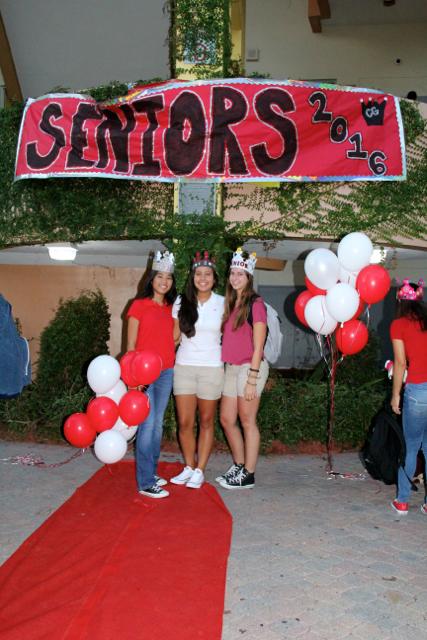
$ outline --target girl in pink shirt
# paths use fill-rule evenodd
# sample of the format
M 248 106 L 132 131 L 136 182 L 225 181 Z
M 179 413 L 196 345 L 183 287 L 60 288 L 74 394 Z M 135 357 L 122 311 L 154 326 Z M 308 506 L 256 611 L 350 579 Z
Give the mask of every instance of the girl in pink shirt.
M 255 468 L 259 451 L 260 435 L 256 420 L 261 394 L 268 377 L 268 365 L 263 356 L 263 349 L 267 333 L 267 318 L 265 305 L 253 288 L 253 273 L 256 261 L 255 254 L 248 255 L 239 248 L 233 255 L 226 289 L 222 347 L 222 359 L 226 364 L 224 387 L 220 410 L 220 418 L 233 458 L 233 463 L 227 472 L 215 479 L 224 489 L 240 489 L 253 488 L 255 483 Z M 239 418 L 242 429 L 236 424 Z

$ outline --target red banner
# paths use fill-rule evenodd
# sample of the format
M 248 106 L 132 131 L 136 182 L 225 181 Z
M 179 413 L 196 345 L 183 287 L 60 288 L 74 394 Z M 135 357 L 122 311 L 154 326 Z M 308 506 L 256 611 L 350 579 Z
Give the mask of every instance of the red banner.
M 55 177 L 101 177 L 159 181 L 190 179 L 214 182 L 279 181 L 397 180 L 406 178 L 404 139 L 398 98 L 366 89 L 292 81 L 233 79 L 235 80 L 174 81 L 132 89 L 127 96 L 109 102 L 99 103 L 85 95 L 53 94 L 28 101 L 23 115 L 17 153 L 15 179 Z

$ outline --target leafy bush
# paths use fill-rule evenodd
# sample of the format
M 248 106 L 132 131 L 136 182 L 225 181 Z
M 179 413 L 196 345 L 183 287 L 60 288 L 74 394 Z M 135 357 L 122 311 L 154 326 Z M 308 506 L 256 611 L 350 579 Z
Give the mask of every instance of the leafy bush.
M 294 445 L 303 441 L 313 441 L 326 443 L 329 417 L 329 383 L 326 379 L 321 381 L 291 380 L 273 376 L 270 389 L 265 391 L 262 397 L 258 418 L 263 448 L 267 447 L 275 439 L 285 444 Z M 334 442 L 344 445 L 355 446 L 362 442 L 372 419 L 384 400 L 386 392 L 384 382 L 370 381 L 356 387 L 343 383 L 337 383 L 335 390 L 335 424 L 333 432 Z
M 60 302 L 56 315 L 41 335 L 39 360 L 35 382 L 24 389 L 23 393 L 16 398 L 2 401 L 0 405 L 0 418 L 8 430 L 16 433 L 29 434 L 56 439 L 61 438 L 61 427 L 65 417 L 74 412 L 83 411 L 92 393 L 86 382 L 86 372 L 89 362 L 98 355 L 108 352 L 109 327 L 110 317 L 106 300 L 100 291 L 95 292 L 84 292 L 77 298 Z

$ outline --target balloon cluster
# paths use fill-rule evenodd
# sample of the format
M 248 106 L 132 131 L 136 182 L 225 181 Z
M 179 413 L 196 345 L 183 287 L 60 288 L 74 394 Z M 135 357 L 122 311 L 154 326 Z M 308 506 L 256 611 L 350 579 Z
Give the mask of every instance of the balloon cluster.
M 127 443 L 135 434 L 139 424 L 147 418 L 150 410 L 149 398 L 144 392 L 134 389 L 128 390 L 127 385 L 131 387 L 147 386 L 158 378 L 162 369 L 162 362 L 159 355 L 150 351 L 129 351 L 119 361 L 108 355 L 101 355 L 92 360 L 87 371 L 87 382 L 96 395 L 89 402 L 85 412 L 74 413 L 67 418 L 64 425 L 64 435 L 68 442 L 76 447 L 85 448 L 94 444 L 94 453 L 99 460 L 107 464 L 114 463 L 123 458 L 127 449 Z
M 365 308 L 366 304 L 370 305 L 383 299 L 389 290 L 391 283 L 390 276 L 384 267 L 370 263 L 373 247 L 369 238 L 361 232 L 354 232 L 345 236 L 338 245 L 337 255 L 330 250 L 322 248 L 312 250 L 307 256 L 304 264 L 306 289 L 295 300 L 295 313 L 300 322 L 318 334 L 329 335 L 335 332 L 336 345 L 343 355 L 351 355 L 361 351 L 368 342 L 368 328 L 359 318 Z

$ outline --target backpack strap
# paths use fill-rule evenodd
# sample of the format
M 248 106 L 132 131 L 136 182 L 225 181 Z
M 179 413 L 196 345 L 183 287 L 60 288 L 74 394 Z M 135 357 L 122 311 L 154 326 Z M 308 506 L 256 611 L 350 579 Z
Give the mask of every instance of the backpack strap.
M 251 299 L 250 302 L 248 316 L 247 321 L 252 328 L 253 326 L 253 314 L 252 310 L 254 302 L 259 299 L 261 299 L 261 296 L 254 294 Z

